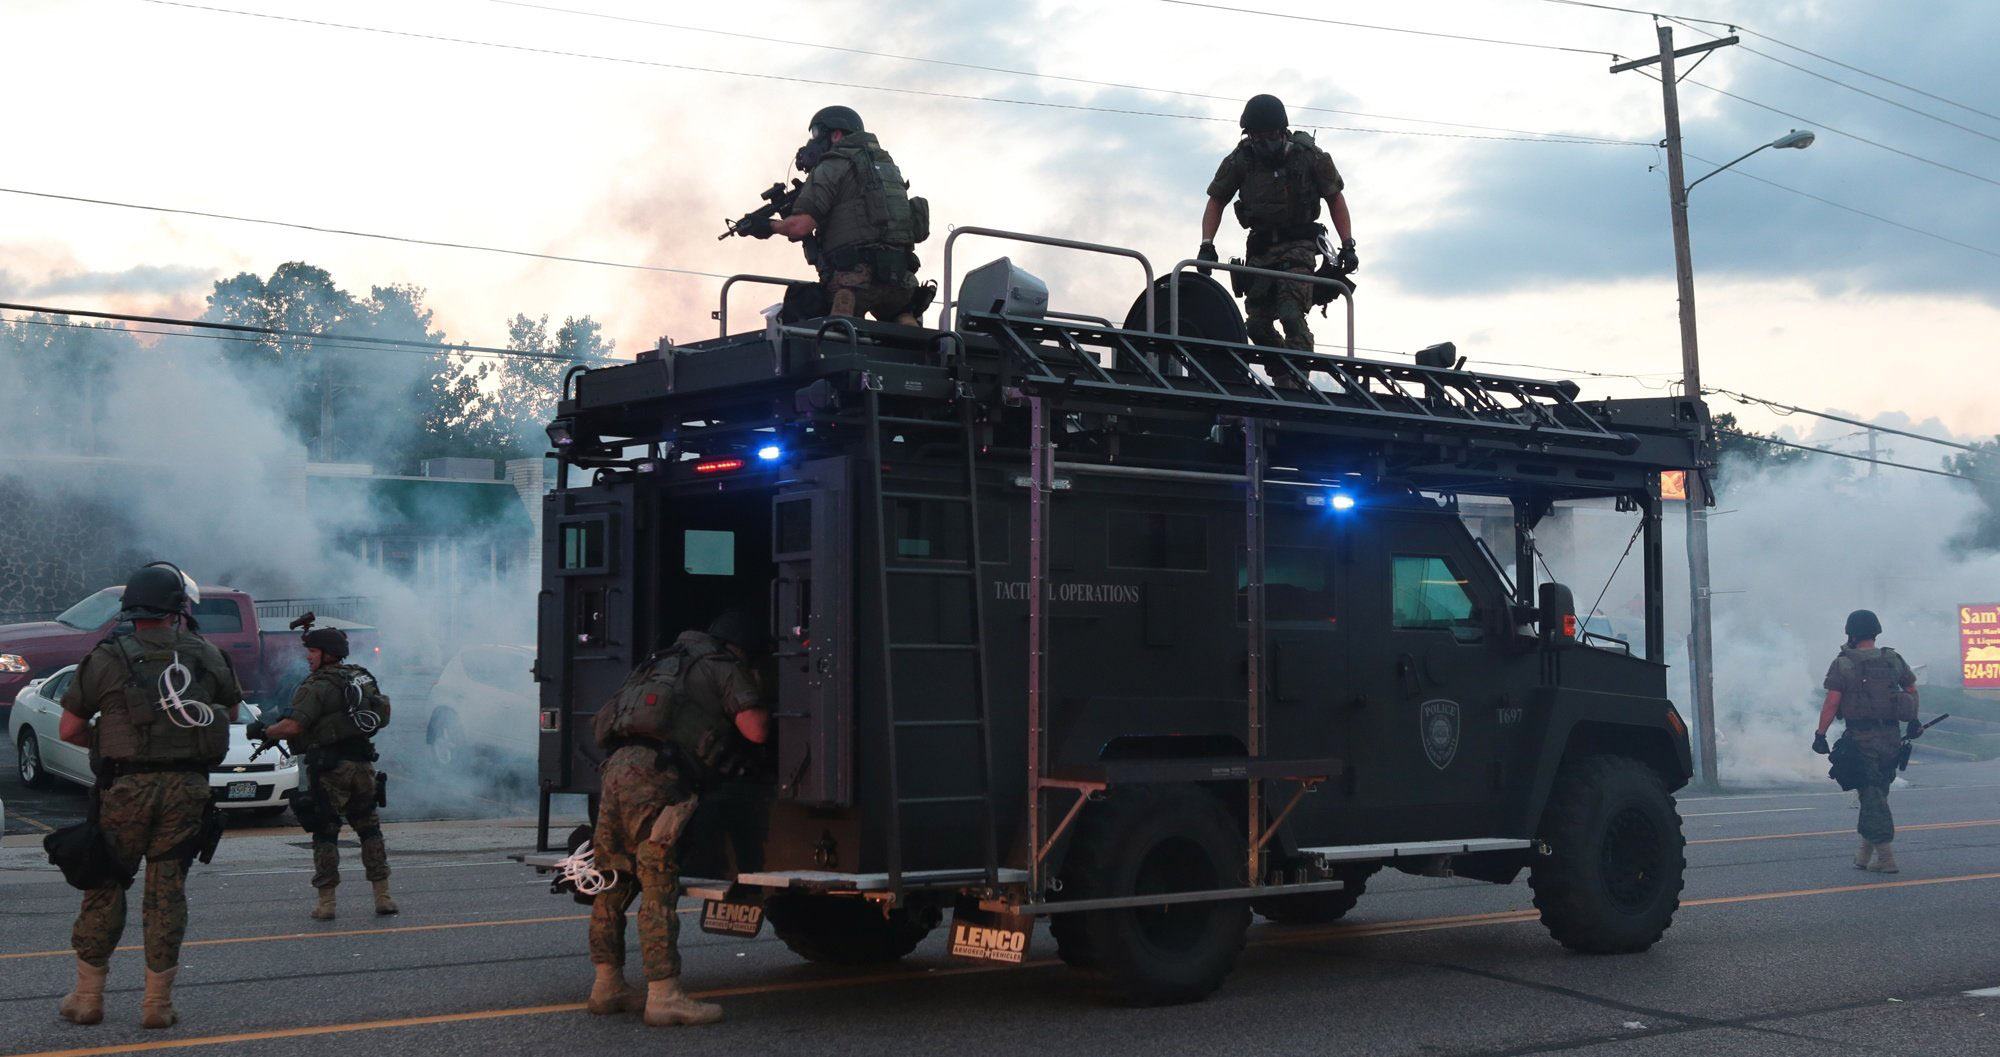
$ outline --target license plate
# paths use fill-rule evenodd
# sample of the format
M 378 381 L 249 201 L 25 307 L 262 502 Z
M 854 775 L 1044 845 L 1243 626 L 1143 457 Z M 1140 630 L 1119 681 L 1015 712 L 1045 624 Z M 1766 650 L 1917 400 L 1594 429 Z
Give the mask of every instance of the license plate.
M 228 783 L 225 797 L 230 800 L 248 800 L 257 798 L 257 783 L 253 781 L 242 781 Z

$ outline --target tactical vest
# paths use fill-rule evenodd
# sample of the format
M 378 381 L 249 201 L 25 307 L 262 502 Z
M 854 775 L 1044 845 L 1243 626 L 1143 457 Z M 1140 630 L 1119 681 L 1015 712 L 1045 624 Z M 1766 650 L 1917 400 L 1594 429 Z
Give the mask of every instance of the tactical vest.
M 179 648 L 181 644 L 153 646 L 128 633 L 107 638 L 125 667 L 126 681 L 115 701 L 106 701 L 97 726 L 97 754 L 107 760 L 138 763 L 190 762 L 213 768 L 228 755 L 230 720 L 225 711 L 204 700 L 217 680 L 197 650 Z M 186 688 L 179 692 L 183 701 L 201 701 L 214 709 L 209 724 L 186 728 L 167 715 L 162 702 L 166 692 L 162 679 L 177 659 L 189 674 Z
M 821 243 L 826 250 L 854 244 L 875 243 L 908 248 L 920 240 L 907 183 L 892 157 L 868 134 L 857 134 L 846 137 L 828 151 L 826 157 L 848 161 L 856 186 L 860 192 L 857 203 L 837 202 L 821 234 Z M 924 211 L 924 228 L 928 227 L 927 202 Z
M 1837 715 L 1844 720 L 1891 721 L 1906 722 L 1916 718 L 1916 701 L 1899 683 L 1902 666 L 1893 650 L 1883 647 L 1870 651 L 1843 648 L 1837 660 L 1848 689 L 1842 693 Z
M 687 684 L 697 665 L 708 662 L 731 663 L 713 640 L 697 642 L 679 642 L 653 655 L 630 675 L 593 720 L 593 736 L 600 749 L 609 751 L 619 739 L 638 739 L 678 748 L 685 762 L 701 769 L 702 774 L 687 776 L 701 783 L 713 778 L 727 745 L 727 735 L 734 725 L 720 699 L 706 700 L 691 692 Z
M 1234 208 L 1236 217 L 1243 227 L 1253 230 L 1296 229 L 1312 225 L 1319 218 L 1321 198 L 1314 184 L 1313 170 L 1318 151 L 1309 132 L 1293 133 L 1282 163 L 1275 171 L 1255 160 L 1248 140 L 1238 145 L 1235 155 L 1245 174 Z M 1295 237 L 1310 238 L 1310 233 Z
M 390 701 L 370 672 L 358 665 L 336 664 L 326 666 L 308 675 L 302 686 L 318 682 L 328 684 L 339 702 L 339 706 L 320 716 L 308 733 L 306 748 L 320 748 L 336 742 L 370 738 L 390 721 Z

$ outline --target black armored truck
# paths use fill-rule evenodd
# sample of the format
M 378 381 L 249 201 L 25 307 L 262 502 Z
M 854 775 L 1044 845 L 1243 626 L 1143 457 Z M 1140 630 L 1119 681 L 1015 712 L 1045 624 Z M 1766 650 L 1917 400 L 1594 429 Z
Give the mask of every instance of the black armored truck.
M 550 432 L 562 475 L 545 502 L 539 657 L 543 850 L 552 793 L 596 793 L 592 714 L 647 655 L 732 607 L 765 617 L 773 645 L 763 673 L 776 731 L 769 756 L 705 798 L 680 847 L 688 891 L 705 898 L 704 928 L 752 935 L 765 921 L 801 956 L 844 963 L 898 959 L 949 918 L 952 955 L 1019 962 L 1042 917 L 1061 958 L 1131 1003 L 1193 1001 L 1217 988 L 1235 963 L 1254 913 L 1281 924 L 1330 922 L 1348 912 L 1378 869 L 1510 883 L 1525 872 L 1543 923 L 1560 943 L 1586 953 L 1641 952 L 1660 938 L 1680 903 L 1684 844 L 1672 794 L 1690 779 L 1688 730 L 1665 693 L 1660 473 L 1695 467 L 1707 413 L 1697 398 L 1581 401 L 1576 385 L 1469 370 L 1447 345 L 1398 360 L 1353 357 L 1351 288 L 1347 356 L 1251 346 L 1228 292 L 1184 260 L 1162 277 L 1134 250 L 964 227 L 946 240 L 940 329 L 767 313 L 762 329 L 729 334 L 730 287 L 724 285 L 719 338 L 658 348 L 627 364 L 571 372 Z M 1633 644 L 1589 636 L 1564 585 L 1535 581 L 1535 527 L 1560 504 L 1589 503 L 1629 514 L 1642 555 L 1644 631 Z M 951 282 L 955 243 L 967 236 L 1114 255 L 1144 268 L 1145 288 L 1123 323 L 1050 308 L 1045 285 L 1003 257 Z M 1461 503 L 1506 511 L 1498 551 L 1468 530 Z

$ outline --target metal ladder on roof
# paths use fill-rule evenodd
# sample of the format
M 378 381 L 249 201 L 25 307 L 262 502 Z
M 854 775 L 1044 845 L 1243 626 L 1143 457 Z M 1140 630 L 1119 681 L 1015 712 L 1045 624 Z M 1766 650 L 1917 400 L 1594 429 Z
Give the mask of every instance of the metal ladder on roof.
M 992 797 L 992 755 L 983 604 L 976 436 L 972 401 L 961 397 L 957 419 L 932 419 L 883 415 L 879 390 L 870 387 L 867 394 L 868 459 L 875 515 L 877 640 L 879 644 L 890 813 L 886 829 L 888 886 L 899 897 L 902 890 L 906 809 L 980 805 L 983 864 L 978 870 L 948 871 L 943 880 L 980 881 L 990 886 L 998 884 L 997 820 Z M 901 758 L 906 746 L 923 731 L 970 730 L 976 742 L 975 781 L 966 789 L 906 796 L 902 783 Z M 891 603 L 890 584 L 914 580 L 944 584 L 941 590 L 961 589 L 969 600 L 970 643 L 917 641 L 913 628 L 899 626 Z M 898 502 L 936 503 L 962 511 L 967 535 L 963 561 L 914 564 L 891 548 Z M 884 472 L 887 435 L 925 433 L 954 438 L 962 450 L 961 471 L 954 491 L 894 490 L 895 479 Z M 898 658 L 923 653 L 947 653 L 963 657 L 971 665 L 972 689 L 969 715 L 917 714 L 911 702 L 949 703 L 950 695 L 901 693 Z M 923 871 L 925 884 L 940 883 L 940 870 Z
M 1458 369 L 1362 359 L 1108 327 L 1067 320 L 964 313 L 963 326 L 993 336 L 1004 352 L 1002 386 L 1098 402 L 1174 407 L 1280 420 L 1301 419 L 1547 443 L 1616 449 L 1630 438 L 1608 427 L 1577 403 L 1572 383 L 1484 374 Z

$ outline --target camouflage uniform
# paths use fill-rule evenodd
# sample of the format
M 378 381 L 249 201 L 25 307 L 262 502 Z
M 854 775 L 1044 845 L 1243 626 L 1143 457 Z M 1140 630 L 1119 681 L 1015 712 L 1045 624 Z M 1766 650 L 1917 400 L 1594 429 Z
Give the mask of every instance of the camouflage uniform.
M 595 965 L 622 967 L 625 961 L 626 912 L 636 896 L 640 902 L 638 925 L 643 968 L 649 982 L 678 978 L 681 966 L 677 948 L 679 924 L 675 908 L 679 895 L 679 867 L 674 845 L 699 803 L 687 762 L 664 762 L 659 747 L 629 743 L 616 746 L 602 767 L 600 801 L 592 838 L 593 861 L 600 871 L 618 870 L 618 883 L 595 896 L 589 928 L 589 953 Z M 685 692 L 700 701 L 718 705 L 731 718 L 746 709 L 761 707 L 757 686 L 747 667 L 724 650 L 693 664 L 685 677 Z M 702 632 L 689 631 L 680 636 L 679 645 L 709 639 Z
M 904 316 L 916 292 L 916 260 L 907 215 L 907 201 L 895 163 L 870 132 L 847 133 L 839 144 L 812 168 L 792 206 L 790 215 L 811 215 L 817 222 L 816 262 L 834 316 L 874 315 L 877 319 L 895 321 Z M 881 182 L 895 185 L 887 190 L 904 203 L 900 223 L 870 216 L 869 192 L 857 167 L 871 159 Z
M 146 864 L 142 911 L 147 969 L 163 973 L 176 967 L 187 921 L 184 882 L 195 839 L 210 801 L 208 773 L 212 761 L 151 759 L 148 753 L 108 731 L 108 716 L 93 734 L 92 761 L 96 767 L 185 765 L 184 769 L 119 775 L 99 790 L 99 822 L 122 868 L 135 870 L 142 857 Z M 170 627 L 147 627 L 131 633 L 141 646 L 172 649 L 199 663 L 200 674 L 184 696 L 206 702 L 219 713 L 217 721 L 225 724 L 243 698 L 227 656 L 192 632 Z M 106 641 L 87 654 L 61 702 L 64 711 L 85 719 L 131 704 L 122 700 L 129 690 L 127 667 L 117 648 Z M 72 944 L 80 960 L 99 968 L 106 966 L 124 931 L 127 908 L 126 890 L 115 882 L 86 892 L 73 929 Z M 169 722 L 156 714 L 154 724 Z
M 1862 665 L 1872 662 L 1890 671 L 1889 681 L 1896 690 L 1916 684 L 1915 674 L 1898 654 L 1887 648 L 1865 649 L 1845 649 L 1830 666 L 1824 682 L 1825 689 L 1842 693 L 1838 714 L 1846 724 L 1840 740 L 1850 742 L 1859 749 L 1858 785 L 1859 811 L 1857 830 L 1862 839 L 1878 846 L 1893 843 L 1894 827 L 1888 799 L 1902 748 L 1900 722 L 1915 717 L 1913 708 L 1906 717 L 1890 713 L 1886 705 L 1869 706 L 1870 689 L 1861 680 Z
M 1311 275 L 1318 257 L 1317 240 L 1324 229 L 1315 224 L 1320 202 L 1340 193 L 1345 186 L 1329 155 L 1315 145 L 1308 133 L 1293 133 L 1285 162 L 1272 172 L 1255 162 L 1247 139 L 1222 161 L 1206 192 L 1209 198 L 1225 202 L 1240 195 L 1236 216 L 1250 232 L 1244 262 L 1251 266 Z M 1258 344 L 1312 352 L 1314 340 L 1305 314 L 1313 304 L 1313 284 L 1254 277 L 1249 280 L 1245 300 L 1249 337 Z M 1283 321 L 1285 335 L 1281 338 L 1274 321 Z
M 331 890 L 339 884 L 339 855 L 337 840 L 343 818 L 359 839 L 365 876 L 371 882 L 387 881 L 390 873 L 376 802 L 376 772 L 371 741 L 347 720 L 347 682 L 330 673 L 333 668 L 346 669 L 355 666 L 339 665 L 313 673 L 299 686 L 291 702 L 291 717 L 304 728 L 304 734 L 292 742 L 292 751 L 304 759 L 311 779 L 310 795 L 317 796 L 325 824 L 312 833 L 314 873 L 310 884 L 317 890 Z

